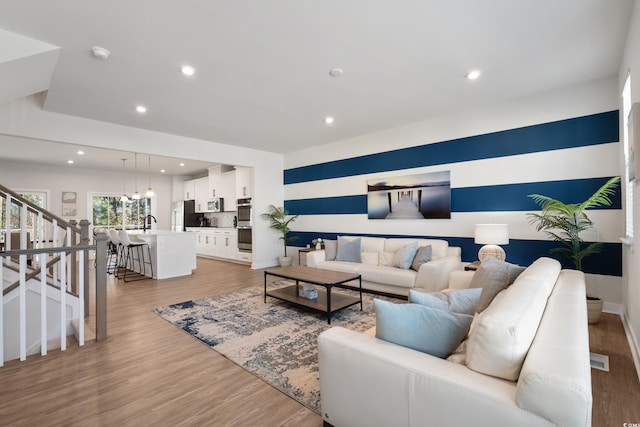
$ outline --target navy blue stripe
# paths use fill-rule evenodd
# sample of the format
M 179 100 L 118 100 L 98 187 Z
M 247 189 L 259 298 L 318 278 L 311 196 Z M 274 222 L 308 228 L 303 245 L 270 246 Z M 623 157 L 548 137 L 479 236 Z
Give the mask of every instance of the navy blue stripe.
M 619 125 L 618 110 L 608 112 L 525 127 L 429 144 L 306 166 L 284 170 L 284 184 L 290 184 L 327 179 L 411 168 L 448 164 L 466 161 L 492 158 L 617 142 L 619 138 Z
M 535 211 L 540 209 L 527 195 L 532 194 L 540 194 L 558 199 L 566 203 L 579 203 L 585 200 L 606 182 L 608 177 L 573 180 L 512 184 L 478 187 L 454 188 L 451 195 L 451 212 L 529 211 Z M 285 208 L 293 215 L 367 214 L 367 194 L 347 196 L 306 199 L 288 200 L 284 202 Z M 621 209 L 622 203 L 621 190 L 619 186 L 616 193 L 612 198 L 612 205 L 606 209 Z
M 543 240 L 532 240 L 510 239 L 509 244 L 502 246 L 507 255 L 507 261 L 519 265 L 527 266 L 540 257 L 554 257 L 549 254 L 551 248 L 560 247 L 559 243 Z M 604 243 L 601 252 L 588 257 L 583 260 L 583 271 L 588 273 L 622 277 L 622 243 Z M 471 262 L 477 260 L 477 253 L 482 245 L 475 244 L 473 238 L 393 235 L 357 234 L 362 236 L 379 237 L 391 237 L 439 239 L 447 240 L 450 246 L 462 247 L 462 261 Z M 338 235 L 350 235 L 346 233 L 312 232 L 292 232 L 291 235 L 299 237 L 294 243 L 300 247 L 310 244 L 312 240 L 319 237 L 325 239 L 336 239 Z M 564 268 L 574 268 L 572 262 L 557 258 Z

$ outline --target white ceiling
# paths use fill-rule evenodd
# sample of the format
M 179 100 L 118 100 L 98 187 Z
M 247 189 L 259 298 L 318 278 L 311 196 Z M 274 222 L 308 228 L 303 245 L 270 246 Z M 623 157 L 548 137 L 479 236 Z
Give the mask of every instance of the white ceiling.
M 634 0 L 540 0 L 536 1 L 478 0 L 287 0 L 255 1 L 188 0 L 86 1 L 0 0 L 0 28 L 60 48 L 43 109 L 55 112 L 273 152 L 284 153 L 443 115 L 461 108 L 475 108 L 617 74 Z M 105 62 L 91 56 L 92 45 L 106 47 L 112 54 Z M 178 71 L 184 63 L 196 67 L 196 74 L 188 79 Z M 463 78 L 470 69 L 482 69 L 482 76 L 474 82 Z M 333 67 L 343 68 L 344 75 L 335 79 L 328 74 Z M 143 115 L 134 112 L 137 104 L 144 104 L 149 110 Z M 335 123 L 328 127 L 323 120 L 326 115 L 335 116 Z

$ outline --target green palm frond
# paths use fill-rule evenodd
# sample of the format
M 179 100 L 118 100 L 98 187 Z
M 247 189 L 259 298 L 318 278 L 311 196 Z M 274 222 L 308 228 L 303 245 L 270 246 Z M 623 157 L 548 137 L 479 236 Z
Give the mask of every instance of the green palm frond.
M 582 259 L 601 251 L 602 243 L 596 242 L 585 245 L 580 237 L 581 233 L 593 227 L 593 223 L 586 213 L 586 209 L 612 205 L 611 196 L 613 196 L 620 181 L 620 177 L 615 177 L 610 179 L 592 195 L 586 200 L 578 204 L 568 204 L 561 201 L 544 195 L 532 194 L 528 196 L 541 208 L 541 213 L 528 213 L 527 215 L 530 223 L 536 226 L 536 230 L 544 232 L 551 240 L 561 243 L 562 247 L 552 249 L 551 253 L 558 254 L 572 261 L 578 270 L 582 270 Z
M 277 207 L 273 205 L 269 205 L 267 213 L 260 214 L 262 218 L 268 220 L 271 228 L 275 229 L 281 232 L 282 236 L 278 239 L 283 240 L 284 248 L 284 256 L 287 256 L 287 244 L 298 239 L 298 236 L 288 236 L 288 234 L 291 230 L 289 225 L 296 220 L 300 215 L 290 216 L 287 210 L 283 207 Z

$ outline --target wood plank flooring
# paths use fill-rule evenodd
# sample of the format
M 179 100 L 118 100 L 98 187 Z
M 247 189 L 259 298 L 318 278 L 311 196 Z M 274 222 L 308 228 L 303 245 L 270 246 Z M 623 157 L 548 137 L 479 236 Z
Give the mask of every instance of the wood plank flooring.
M 72 348 L 63 353 L 53 352 L 45 357 L 35 356 L 22 363 L 9 363 L 0 370 L 0 426 L 205 426 L 322 426 L 321 417 L 267 384 L 152 313 L 156 307 L 263 284 L 263 272 L 252 270 L 245 266 L 198 258 L 198 268 L 193 276 L 178 279 L 123 283 L 112 278 L 108 280 L 108 312 L 109 340 L 103 343 L 92 342 L 81 348 Z M 623 422 L 640 422 L 640 387 L 619 317 L 605 314 L 599 324 L 589 327 L 593 351 L 610 355 L 611 372 L 607 373 L 593 370 L 594 426 L 621 426 Z

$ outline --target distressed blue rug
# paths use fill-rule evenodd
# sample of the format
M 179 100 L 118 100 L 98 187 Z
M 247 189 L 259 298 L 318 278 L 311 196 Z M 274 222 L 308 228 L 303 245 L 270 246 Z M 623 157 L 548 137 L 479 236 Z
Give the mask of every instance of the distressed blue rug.
M 155 309 L 155 313 L 183 330 L 258 377 L 316 412 L 320 414 L 320 397 L 318 373 L 317 338 L 321 332 L 333 326 L 340 326 L 357 331 L 364 331 L 375 325 L 375 319 L 372 295 L 363 294 L 363 312 L 358 305 L 341 310 L 333 315 L 331 325 L 327 325 L 325 315 L 268 297 L 264 304 L 262 287 L 251 287 L 239 291 L 181 303 Z M 350 292 L 338 288 L 337 292 Z

